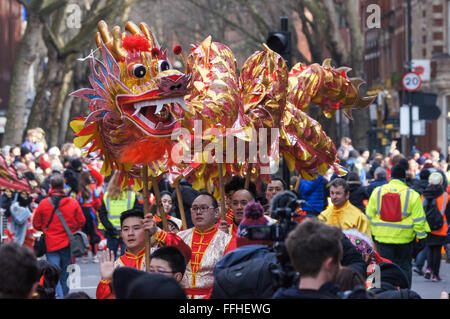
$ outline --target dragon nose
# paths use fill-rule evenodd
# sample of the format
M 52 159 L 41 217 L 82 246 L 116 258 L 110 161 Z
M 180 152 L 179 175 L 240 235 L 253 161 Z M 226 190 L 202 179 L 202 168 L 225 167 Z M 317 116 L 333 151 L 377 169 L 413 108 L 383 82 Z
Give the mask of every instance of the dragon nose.
M 160 80 L 158 84 L 158 88 L 162 91 L 162 95 L 183 94 L 183 95 L 187 93 L 187 87 L 189 83 L 191 76 L 189 75 L 171 75 L 173 76 L 168 76 L 161 79 Z

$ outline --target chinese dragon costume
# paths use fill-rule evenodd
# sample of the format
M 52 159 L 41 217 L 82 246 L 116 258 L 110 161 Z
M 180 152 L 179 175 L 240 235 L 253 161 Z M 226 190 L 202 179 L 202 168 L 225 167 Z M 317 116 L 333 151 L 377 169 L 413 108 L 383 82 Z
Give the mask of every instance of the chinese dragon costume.
M 184 73 L 172 68 L 168 59 L 167 50 L 163 50 L 146 24 L 142 23 L 138 26 L 131 22 L 126 23 L 124 32 L 116 25 L 111 32 L 104 21 L 99 21 L 96 39 L 98 49 L 101 53 L 103 62 L 91 55 L 92 76 L 88 79 L 92 87 L 78 90 L 72 95 L 89 101 L 89 115 L 72 120 L 71 125 L 77 136 L 74 142 L 79 147 L 86 147 L 88 153 L 98 151 L 104 156 L 104 163 L 101 173 L 108 176 L 113 169 L 121 171 L 122 185 L 136 184 L 141 187 L 140 168 L 148 164 L 152 175 L 157 176 L 167 173 L 172 182 L 181 176 L 192 180 L 195 188 L 202 188 L 209 184 L 217 183 L 218 169 L 207 160 L 219 156 L 211 151 L 208 156 L 193 157 L 191 163 L 175 163 L 171 158 L 172 149 L 181 139 L 173 137 L 180 128 L 191 134 L 183 142 L 188 153 L 192 154 L 192 141 L 198 136 L 202 147 L 215 140 L 232 135 L 247 144 L 255 137 L 254 132 L 265 127 L 270 136 L 275 128 L 276 136 L 267 137 L 267 147 L 270 159 L 278 161 L 273 155 L 278 151 L 283 155 L 291 170 L 296 169 L 303 178 L 310 179 L 323 174 L 331 167 L 339 171 L 336 147 L 318 123 L 303 111 L 312 102 L 319 107 L 328 118 L 341 108 L 351 119 L 351 109 L 363 109 L 373 101 L 374 97 L 360 97 L 359 92 L 360 79 L 349 79 L 347 75 L 349 68 L 333 69 L 327 59 L 323 65 L 298 63 L 289 71 L 284 59 L 266 46 L 249 57 L 238 74 L 233 52 L 224 44 L 212 41 L 211 36 L 194 46 L 186 60 Z M 222 175 L 243 174 L 270 164 L 258 160 L 249 167 L 249 158 L 243 162 L 225 163 Z M 195 129 L 195 121 L 201 122 L 200 131 Z M 268 174 L 260 174 L 264 180 L 270 178 Z M 180 48 L 176 48 L 173 53 L 180 54 Z

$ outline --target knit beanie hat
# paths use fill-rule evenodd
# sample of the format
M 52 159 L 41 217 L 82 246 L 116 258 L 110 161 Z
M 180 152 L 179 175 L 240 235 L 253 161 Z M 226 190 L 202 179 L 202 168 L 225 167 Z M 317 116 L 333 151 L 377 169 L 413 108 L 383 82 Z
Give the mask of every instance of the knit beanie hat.
M 264 215 L 264 209 L 262 205 L 258 202 L 252 201 L 245 206 L 244 211 L 244 217 L 240 224 L 238 228 L 236 241 L 238 247 L 246 245 L 257 244 L 268 244 L 270 241 L 261 240 L 263 241 L 256 240 L 252 240 L 248 239 L 248 226 L 267 225 L 269 221 Z

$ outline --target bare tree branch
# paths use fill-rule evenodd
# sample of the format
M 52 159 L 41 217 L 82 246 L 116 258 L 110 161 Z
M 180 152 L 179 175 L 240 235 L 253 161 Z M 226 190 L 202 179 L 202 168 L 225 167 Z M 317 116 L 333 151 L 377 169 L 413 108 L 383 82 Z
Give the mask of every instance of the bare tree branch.
M 67 3 L 67 1 L 63 0 L 50 0 L 43 3 L 44 4 L 39 11 L 39 15 L 42 17 L 46 17 L 50 15 L 52 13 L 60 8 L 65 6 Z
M 204 10 L 211 10 L 211 14 L 212 13 L 222 20 L 231 27 L 241 32 L 250 40 L 254 41 L 254 42 L 259 44 L 260 43 L 264 41 L 259 38 L 255 37 L 252 33 L 248 32 L 246 29 L 225 17 L 226 16 L 222 13 L 215 10 L 212 10 L 197 1 L 193 0 L 187 0 L 191 3 L 200 8 Z
M 338 17 L 336 13 L 335 5 L 333 0 L 322 0 L 323 5 L 329 22 L 328 26 L 327 41 L 328 39 L 327 45 L 331 52 L 334 58 L 339 65 L 347 64 L 349 59 L 349 54 L 341 35 L 339 28 L 339 24 Z

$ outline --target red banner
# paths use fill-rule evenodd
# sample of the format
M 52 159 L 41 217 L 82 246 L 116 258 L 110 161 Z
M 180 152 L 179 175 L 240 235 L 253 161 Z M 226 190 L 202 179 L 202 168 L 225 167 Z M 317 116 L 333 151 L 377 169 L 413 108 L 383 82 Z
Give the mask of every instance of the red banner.
M 32 191 L 31 186 L 26 178 L 19 178 L 16 171 L 15 167 L 13 165 L 9 166 L 8 165 L 3 155 L 0 154 L 0 188 L 7 188 L 12 189 L 18 191 Z

